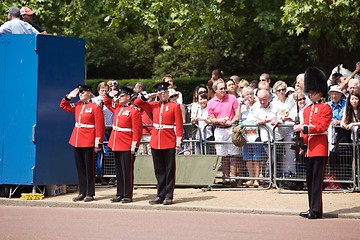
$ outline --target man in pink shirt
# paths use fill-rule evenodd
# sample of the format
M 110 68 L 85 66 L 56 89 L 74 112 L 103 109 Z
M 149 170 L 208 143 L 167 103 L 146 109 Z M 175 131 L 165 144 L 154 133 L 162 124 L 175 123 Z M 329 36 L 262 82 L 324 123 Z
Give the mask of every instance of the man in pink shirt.
M 214 124 L 216 127 L 214 133 L 215 141 L 220 143 L 215 146 L 217 155 L 222 156 L 222 169 L 225 179 L 224 183 L 231 182 L 232 187 L 238 185 L 235 179 L 229 180 L 229 177 L 236 177 L 237 173 L 236 156 L 240 155 L 240 148 L 232 144 L 231 140 L 232 128 L 233 124 L 240 119 L 239 103 L 234 95 L 227 94 L 225 90 L 225 83 L 223 79 L 219 79 L 214 82 L 212 87 L 215 92 L 214 96 L 208 103 L 209 123 Z

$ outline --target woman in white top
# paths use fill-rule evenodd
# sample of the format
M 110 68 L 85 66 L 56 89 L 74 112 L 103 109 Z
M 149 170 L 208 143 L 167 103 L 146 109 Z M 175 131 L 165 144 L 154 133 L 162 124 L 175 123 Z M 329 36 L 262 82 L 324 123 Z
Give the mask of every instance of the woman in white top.
M 198 100 L 198 96 L 202 93 L 208 93 L 208 89 L 207 89 L 206 85 L 201 84 L 197 86 L 196 86 L 193 93 L 193 101 L 190 105 L 190 119 L 192 123 L 194 118 L 195 120 L 196 116 L 201 109 L 201 107 Z
M 345 111 L 342 119 L 340 123 L 341 127 L 348 130 L 352 130 L 353 134 L 354 135 L 358 138 L 358 136 L 356 135 L 358 127 L 360 126 L 360 103 L 359 105 L 360 95 L 357 93 L 350 93 L 350 94 L 347 99 Z M 352 139 L 354 140 L 353 137 L 352 135 Z M 357 139 L 355 139 L 355 140 L 359 140 Z
M 285 125 L 289 126 L 278 127 L 279 133 L 283 138 L 285 142 L 291 142 L 293 135 L 293 127 L 294 123 L 290 120 L 289 115 L 290 111 L 294 105 L 294 101 L 288 97 L 286 95 L 287 88 L 287 84 L 283 81 L 278 81 L 272 86 L 275 92 L 277 97 L 274 99 L 273 103 L 278 109 L 279 123 Z M 295 153 L 290 149 L 291 145 L 289 144 L 284 144 L 284 155 L 281 154 L 282 159 L 276 159 L 278 160 L 277 164 L 282 174 L 289 175 L 296 172 L 295 161 L 294 163 Z

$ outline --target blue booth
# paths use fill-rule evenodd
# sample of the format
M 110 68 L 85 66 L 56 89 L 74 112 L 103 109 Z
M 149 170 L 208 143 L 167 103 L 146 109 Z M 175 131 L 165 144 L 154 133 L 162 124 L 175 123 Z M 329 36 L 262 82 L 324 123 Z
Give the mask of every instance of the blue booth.
M 64 95 L 74 89 L 78 83 L 83 83 L 85 78 L 85 40 L 79 38 L 63 37 L 47 35 L 6 35 L 0 35 L 0 80 L 1 90 L 0 107 L 1 111 L 0 124 L 0 185 L 29 185 L 33 186 L 59 184 L 77 184 L 77 177 L 75 163 L 72 148 L 68 142 L 74 123 L 74 116 L 60 109 L 59 104 Z

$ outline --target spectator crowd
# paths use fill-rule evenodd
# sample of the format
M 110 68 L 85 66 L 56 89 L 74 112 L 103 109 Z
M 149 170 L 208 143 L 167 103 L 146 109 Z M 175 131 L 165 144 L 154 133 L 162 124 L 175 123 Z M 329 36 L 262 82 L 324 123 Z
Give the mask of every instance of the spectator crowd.
M 294 136 L 293 127 L 296 121 L 303 121 L 302 112 L 311 102 L 308 96 L 304 91 L 304 74 L 300 73 L 291 85 L 281 80 L 273 80 L 268 72 L 261 74 L 258 80 L 247 80 L 233 75 L 226 80 L 222 71 L 217 69 L 212 72 L 211 79 L 206 83 L 195 86 L 192 93 L 193 97 L 192 103 L 184 105 L 182 95 L 174 83 L 174 78 L 170 74 L 164 75 L 163 82 L 169 83 L 169 100 L 180 105 L 184 125 L 182 149 L 177 154 L 215 154 L 222 157 L 221 167 L 222 177 L 220 184 L 233 187 L 257 187 L 268 184 L 260 180 L 264 177 L 268 177 L 270 169 L 273 163 L 268 162 L 272 153 L 267 143 L 274 142 L 280 143 L 276 149 L 276 177 L 299 177 L 299 173 L 304 173 L 303 155 L 293 148 Z M 356 139 L 360 116 L 359 105 L 360 81 L 357 74 L 360 70 L 360 62 L 358 62 L 350 76 L 343 76 L 337 72 L 333 73 L 328 79 L 328 98 L 322 98 L 322 102 L 329 104 L 332 111 L 332 120 L 328 132 L 330 155 L 328 165 L 327 176 L 333 179 L 351 179 L 351 160 L 344 161 L 341 156 L 343 149 L 338 143 L 349 143 Z M 140 108 L 143 126 L 141 143 L 137 154 L 151 154 L 149 143 L 152 129 L 152 114 Z M 244 128 L 245 145 L 240 148 L 231 143 L 232 127 L 237 124 L 242 124 Z M 140 95 L 146 93 L 145 83 L 139 82 L 134 86 L 125 86 L 133 89 L 132 102 Z M 101 82 L 98 89 L 103 88 L 106 92 L 119 87 L 116 80 L 110 80 L 106 83 Z M 330 188 L 348 188 L 350 184 L 332 184 Z M 107 108 L 103 106 L 105 115 L 109 115 Z M 101 104 L 99 97 L 95 97 L 96 103 Z M 346 167 L 345 173 L 338 169 Z M 112 101 L 117 102 L 116 95 Z M 212 143 L 206 147 L 204 143 Z M 196 129 L 192 134 L 190 129 Z

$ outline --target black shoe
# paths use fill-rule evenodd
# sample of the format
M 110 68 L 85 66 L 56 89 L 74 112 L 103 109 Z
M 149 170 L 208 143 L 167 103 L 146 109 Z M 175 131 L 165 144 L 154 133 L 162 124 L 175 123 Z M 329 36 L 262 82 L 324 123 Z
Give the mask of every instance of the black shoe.
M 309 209 L 308 211 L 302 212 L 300 212 L 299 216 L 306 218 L 308 218 L 308 214 L 310 213 Z
M 149 201 L 149 204 L 153 205 L 158 204 L 162 204 L 164 202 L 164 198 L 158 197 L 157 197 L 154 199 Z
M 169 198 L 165 198 L 163 202 L 163 205 L 170 205 L 174 202 L 171 201 L 173 200 Z
M 85 199 L 85 195 L 83 194 L 79 194 L 78 196 L 73 198 L 72 200 L 75 202 L 84 200 Z
M 90 202 L 94 200 L 94 197 L 90 195 L 88 195 L 84 198 L 84 202 Z
M 131 203 L 132 201 L 132 199 L 130 198 L 123 198 L 122 200 L 121 198 L 121 203 L 125 203 L 126 204 L 127 203 Z
M 110 199 L 110 200 L 112 203 L 119 202 L 123 199 L 121 196 L 117 196 Z
M 311 211 L 310 211 L 307 216 L 308 219 L 318 219 L 323 217 L 319 214 L 315 212 Z

